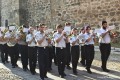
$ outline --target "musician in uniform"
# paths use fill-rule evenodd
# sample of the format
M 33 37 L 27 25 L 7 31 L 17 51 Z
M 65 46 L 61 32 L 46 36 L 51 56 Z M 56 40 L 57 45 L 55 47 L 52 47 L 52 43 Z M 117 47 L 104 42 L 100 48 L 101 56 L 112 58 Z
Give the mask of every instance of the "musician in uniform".
M 36 67 L 37 57 L 37 51 L 35 39 L 34 32 L 34 28 L 30 27 L 29 30 L 29 32 L 26 37 L 26 41 L 28 44 L 28 53 L 29 63 L 29 67 L 32 74 L 35 75 L 36 71 L 35 72 Z
M 85 52 L 86 56 L 85 54 L 86 60 L 86 69 L 89 74 L 92 74 L 92 72 L 90 68 L 91 68 L 91 65 L 93 61 L 94 57 L 94 52 L 95 54 L 94 49 L 94 44 L 95 38 L 93 33 L 90 33 L 91 27 L 89 26 L 86 27 L 86 32 L 84 36 L 85 36 Z
M 81 36 L 80 40 L 78 41 L 80 41 L 81 51 L 81 59 L 80 64 L 81 62 L 82 66 L 85 66 L 86 64 L 85 54 L 84 41 L 85 43 L 84 38 L 84 34 L 85 32 L 84 27 L 83 27 L 80 32 L 79 36 Z
M 57 59 L 56 55 L 55 42 L 53 37 L 52 42 L 53 54 L 54 63 L 57 67 Z M 57 31 L 54 31 L 53 34 L 54 37 L 54 33 Z
M 36 33 L 35 37 L 36 43 L 37 41 L 38 51 L 38 61 L 40 73 L 40 78 L 43 80 L 45 79 L 43 78 L 49 78 L 47 77 L 48 63 L 48 46 L 47 48 L 48 44 L 48 43 L 46 35 L 44 32 L 44 30 L 45 24 L 40 24 L 39 27 L 39 32 Z
M 26 37 L 27 33 L 22 31 L 24 30 L 22 29 L 25 27 L 22 27 L 22 28 L 19 32 L 19 37 L 17 38 L 19 47 L 19 51 L 21 55 L 22 66 L 24 71 L 27 71 L 28 69 L 27 65 L 28 67 L 28 49 L 27 51 L 28 47 L 26 40 Z
M 6 27 L 4 31 L 2 31 L 2 28 L 0 33 L 1 37 L 0 35 L 1 45 L 1 58 L 3 63 L 6 63 L 4 62 L 9 63 L 8 58 L 9 53 L 8 55 L 8 48 L 10 47 L 8 47 L 6 39 L 4 38 L 5 34 L 8 30 Z M 3 53 L 3 54 L 2 55 L 2 53 Z
M 7 61 L 6 56 L 8 54 L 5 53 L 6 47 L 5 49 L 6 45 L 5 47 L 6 42 L 4 38 L 4 34 L 3 31 L 0 31 L 0 45 L 1 57 L 2 63 L 6 64 L 4 63 Z
M 70 64 L 71 60 L 70 45 L 69 39 L 67 43 L 66 41 L 66 63 L 67 69 L 71 70 Z M 66 21 L 64 29 L 67 28 L 69 28 L 70 30 L 68 31 L 66 31 L 67 36 L 70 36 L 71 32 L 70 34 L 71 30 L 71 24 L 72 23 L 67 22 Z
M 110 31 L 111 30 L 107 30 L 107 22 L 106 21 L 102 21 L 102 29 L 101 27 L 99 34 L 98 32 L 99 38 L 99 40 L 100 46 L 99 46 L 101 54 L 102 66 L 101 67 L 103 71 L 107 72 L 111 71 L 107 69 L 106 64 L 107 66 L 107 61 L 109 57 L 111 50 L 111 46 L 110 41 L 111 43 L 110 33 L 109 35 Z
M 17 64 L 18 56 L 20 55 L 18 55 L 16 43 L 17 43 L 16 35 L 16 31 L 14 30 L 10 30 L 9 28 L 9 31 L 5 33 L 4 39 L 5 38 L 7 40 L 7 44 L 9 48 L 8 49 L 9 54 L 10 56 L 12 67 L 13 68 L 17 67 L 18 65 Z
M 73 70 L 73 74 L 77 75 L 77 66 L 79 58 L 80 51 L 79 46 L 79 39 L 77 34 L 78 32 L 76 28 L 73 28 L 72 31 L 72 36 L 70 38 L 71 49 L 72 63 Z
M 67 42 L 66 34 L 63 30 L 63 26 L 61 25 L 57 25 L 56 27 L 57 31 L 54 35 L 55 46 L 56 50 L 56 54 L 58 65 L 58 71 L 61 78 L 65 78 L 63 77 L 67 75 L 64 73 L 66 61 L 66 52 L 65 54 L 66 46 L 66 40 Z
M 48 39 L 48 53 L 49 51 L 48 60 L 49 58 L 48 67 L 48 71 L 51 71 L 52 69 L 52 61 L 54 54 L 52 42 L 52 36 L 51 38 L 52 34 L 51 32 L 48 37 L 49 41 Z

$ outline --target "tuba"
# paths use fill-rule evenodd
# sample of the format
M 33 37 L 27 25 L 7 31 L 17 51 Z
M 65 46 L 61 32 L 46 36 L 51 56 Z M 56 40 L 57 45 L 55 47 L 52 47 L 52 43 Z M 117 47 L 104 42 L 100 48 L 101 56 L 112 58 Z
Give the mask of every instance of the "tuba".
M 15 29 L 11 30 L 9 30 L 9 35 L 10 33 L 9 38 L 7 45 L 10 47 L 15 46 L 16 42 L 16 34 L 17 28 L 15 26 Z

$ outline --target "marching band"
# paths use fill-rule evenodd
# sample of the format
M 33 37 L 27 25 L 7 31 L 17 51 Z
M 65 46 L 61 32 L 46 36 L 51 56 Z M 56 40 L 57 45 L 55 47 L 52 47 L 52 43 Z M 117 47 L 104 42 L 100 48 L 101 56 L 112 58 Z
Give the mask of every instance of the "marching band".
M 97 34 L 97 35 L 92 32 L 91 34 L 91 26 L 83 27 L 79 32 L 77 28 L 73 28 L 74 29 L 70 30 L 72 28 L 71 25 L 69 22 L 65 23 L 65 27 L 64 28 L 61 24 L 57 25 L 56 26 L 56 31 L 47 33 L 47 29 L 48 27 L 44 24 L 40 24 L 37 28 L 31 27 L 29 27 L 28 31 L 23 29 L 27 27 L 25 25 L 18 30 L 9 28 L 4 30 L 5 31 L 0 30 L 0 41 L 1 59 L 3 64 L 8 63 L 8 55 L 10 56 L 10 60 L 12 65 L 12 68 L 18 67 L 17 62 L 19 57 L 19 53 L 21 55 L 21 59 L 22 65 L 24 71 L 29 70 L 30 70 L 31 74 L 35 75 L 36 71 L 35 72 L 36 67 L 37 59 L 38 61 L 40 74 L 40 78 L 43 80 L 45 79 L 43 78 L 48 78 L 47 76 L 47 72 L 52 70 L 52 59 L 54 59 L 54 62 L 57 67 L 58 65 L 58 73 L 62 79 L 63 78 L 66 76 L 65 72 L 65 68 L 67 65 L 67 69 L 71 70 L 70 63 L 71 61 L 72 65 L 73 74 L 75 75 L 79 74 L 77 72 L 77 67 L 79 59 L 80 54 L 81 55 L 81 59 L 80 63 L 84 66 L 89 74 L 92 74 L 91 67 L 92 63 L 94 59 L 94 53 L 95 55 L 94 47 L 95 41 L 96 36 L 98 36 L 100 45 L 101 58 L 102 64 L 101 68 L 106 72 L 110 72 L 109 71 L 107 68 L 107 61 L 109 57 L 111 48 L 110 41 L 111 41 L 110 34 L 109 34 L 111 30 L 107 30 L 107 23 L 108 22 L 104 21 L 102 22 L 102 26 L 100 30 Z M 68 29 L 70 29 L 66 31 L 65 28 Z M 29 64 L 29 68 L 28 70 L 28 66 Z

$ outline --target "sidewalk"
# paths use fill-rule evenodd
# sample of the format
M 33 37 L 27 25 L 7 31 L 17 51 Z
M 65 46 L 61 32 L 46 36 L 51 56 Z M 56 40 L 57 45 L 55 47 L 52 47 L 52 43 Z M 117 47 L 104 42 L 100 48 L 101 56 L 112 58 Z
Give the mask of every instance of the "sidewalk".
M 65 79 L 60 78 L 58 74 L 57 68 L 58 67 L 53 64 L 52 68 L 53 70 L 46 75 L 50 78 L 44 80 L 120 80 L 120 55 L 118 54 L 116 54 L 116 55 L 112 53 L 109 60 L 108 64 L 108 68 L 112 71 L 109 73 L 103 72 L 100 67 L 101 66 L 100 57 L 100 53 L 98 52 L 96 52 L 94 61 L 93 62 L 91 70 L 92 70 L 93 74 L 88 74 L 85 69 L 85 67 L 81 66 L 80 62 L 78 65 L 78 75 L 76 76 L 72 74 L 72 70 L 67 70 L 66 68 L 65 73 L 68 75 L 65 78 Z M 30 71 L 25 72 L 25 71 L 22 70 L 22 65 L 20 61 L 20 59 L 17 64 L 20 66 L 17 68 L 12 68 L 10 63 L 6 63 L 5 65 L 1 63 L 1 59 L 0 62 L 0 80 L 40 80 L 39 76 L 39 72 L 38 67 L 36 70 L 37 74 L 35 75 L 31 75 Z M 112 52 L 114 52 L 113 50 Z M 113 59 L 114 58 L 116 59 Z

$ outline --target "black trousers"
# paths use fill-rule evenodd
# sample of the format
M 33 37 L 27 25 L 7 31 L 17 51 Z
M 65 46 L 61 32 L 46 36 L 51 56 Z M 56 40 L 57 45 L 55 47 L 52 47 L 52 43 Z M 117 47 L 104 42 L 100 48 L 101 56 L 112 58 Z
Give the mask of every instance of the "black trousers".
M 23 69 L 27 69 L 28 61 L 28 46 L 26 45 L 19 45 L 19 51 L 21 55 L 21 58 Z
M 53 47 L 51 46 L 52 47 L 48 47 L 48 70 L 52 69 L 51 65 L 52 67 L 52 61 L 54 54 L 53 55 L 54 50 L 53 52 Z
M 85 53 L 85 46 L 81 46 L 81 61 L 80 61 L 84 66 L 86 64 Z
M 43 78 L 47 75 L 48 63 L 48 48 L 46 47 L 47 48 L 42 47 L 38 47 L 38 61 L 40 74 L 40 77 Z
M 53 55 L 54 63 L 57 64 L 56 52 L 55 46 L 53 46 Z
M 61 49 L 62 48 L 56 48 L 56 54 L 58 65 L 58 69 L 59 75 L 63 75 L 64 73 L 66 61 L 66 55 L 65 51 L 66 49 L 65 48 Z
M 1 56 L 2 62 L 8 61 L 8 50 L 9 52 L 7 44 L 0 44 Z
M 29 63 L 30 71 L 33 73 L 35 73 L 36 64 L 37 60 L 37 48 L 35 47 L 28 47 L 28 53 Z
M 100 66 L 104 69 L 106 69 L 107 60 L 108 60 L 111 50 L 111 44 L 108 44 L 100 43 L 100 48 L 99 46 L 101 54 L 102 66 Z
M 79 45 L 77 46 L 72 46 L 71 49 L 72 61 L 73 72 L 76 73 L 77 69 L 77 66 L 79 58 L 80 52 Z
M 19 55 L 17 51 L 17 45 L 16 45 L 12 47 L 9 47 L 9 53 L 11 61 L 12 66 L 16 66 L 17 64 L 18 59 Z
M 5 46 L 4 44 L 0 44 L 1 57 L 2 62 L 5 62 L 6 60 L 6 56 L 5 49 L 6 51 Z
M 70 47 L 70 43 L 66 43 L 66 65 L 69 66 L 70 64 L 71 58 Z
M 8 61 L 9 51 L 8 50 L 9 48 L 7 44 L 4 44 L 5 48 L 5 52 L 4 50 L 5 54 L 5 61 Z
M 94 45 L 85 45 L 85 54 L 86 58 L 85 56 L 86 60 L 86 69 L 90 69 L 92 63 L 94 58 L 94 52 L 95 54 L 94 49 Z

